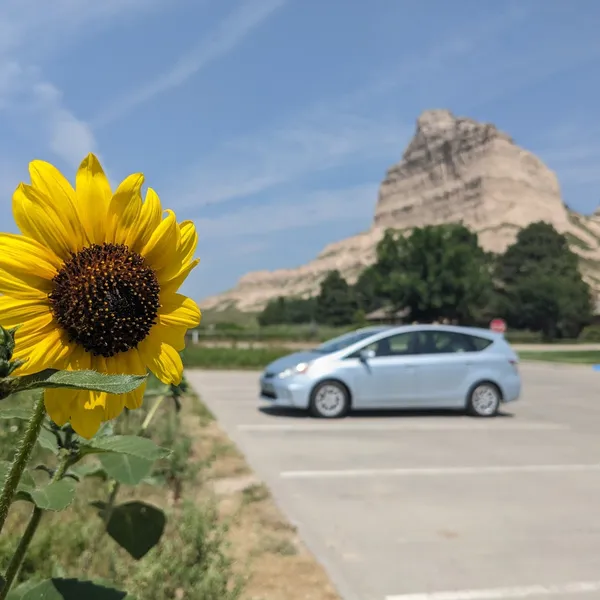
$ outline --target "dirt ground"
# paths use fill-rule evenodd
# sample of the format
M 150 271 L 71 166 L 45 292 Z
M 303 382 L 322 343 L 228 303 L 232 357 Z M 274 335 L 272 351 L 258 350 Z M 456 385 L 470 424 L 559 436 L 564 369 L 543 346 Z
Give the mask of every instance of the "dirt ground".
M 224 519 L 231 520 L 232 524 L 229 533 L 232 549 L 241 570 L 250 576 L 242 598 L 247 600 L 339 600 L 339 596 L 331 584 L 324 570 L 300 540 L 294 528 L 283 516 L 272 499 L 268 490 L 251 471 L 241 454 L 214 420 L 206 414 L 186 419 L 188 431 L 195 441 L 193 454 L 200 460 L 213 459 L 206 471 L 206 486 L 200 489 L 199 494 L 212 493 L 217 501 L 220 513 Z

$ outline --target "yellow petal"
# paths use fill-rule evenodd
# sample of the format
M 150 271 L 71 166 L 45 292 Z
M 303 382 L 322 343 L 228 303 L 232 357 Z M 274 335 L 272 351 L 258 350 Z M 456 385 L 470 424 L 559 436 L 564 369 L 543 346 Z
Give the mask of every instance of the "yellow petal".
M 121 244 L 126 244 L 130 231 L 137 231 L 138 221 L 142 206 L 141 188 L 144 182 L 144 176 L 140 173 L 128 176 L 118 187 L 109 204 L 106 237 L 106 241 Z
M 52 165 L 44 161 L 36 160 L 30 163 L 29 170 L 32 186 L 46 198 L 53 209 L 61 218 L 65 228 L 73 242 L 76 250 L 80 249 L 89 244 L 80 220 L 77 209 L 77 201 L 75 191 L 67 179 Z
M 182 380 L 183 367 L 180 355 L 172 346 L 151 335 L 149 335 L 138 347 L 142 360 L 147 366 L 156 376 L 160 380 L 164 383 L 178 385 Z
M 89 154 L 82 162 L 76 175 L 76 188 L 77 206 L 80 218 L 90 242 L 100 244 L 104 242 L 107 214 L 112 195 L 109 183 L 100 163 L 95 155 Z
M 13 214 L 16 223 L 22 233 L 26 236 L 33 239 L 49 249 L 57 256 L 64 260 L 68 259 L 72 252 L 77 252 L 80 248 L 80 232 L 74 233 L 69 221 L 70 219 L 79 220 L 72 207 L 63 205 L 48 198 L 35 188 L 21 183 L 13 195 Z M 73 214 L 69 215 L 69 208 Z
M 0 293 L 9 295 L 16 298 L 25 299 L 35 299 L 42 300 L 47 299 L 47 295 L 52 291 L 52 284 L 49 280 L 33 275 L 16 277 L 16 276 L 0 269 Z
M 180 255 L 182 264 L 187 264 L 192 260 L 196 250 L 198 241 L 198 235 L 194 223 L 191 221 L 184 221 L 179 225 L 181 234 L 181 240 Z
M 174 264 L 176 259 L 180 244 L 180 231 L 173 211 L 167 210 L 167 216 L 154 231 L 141 253 L 146 259 L 150 266 L 157 272 L 164 271 L 164 277 L 168 278 L 167 274 L 174 270 L 175 274 L 181 267 L 181 265 Z
M 143 403 L 144 395 L 146 389 L 146 385 L 145 381 L 141 386 L 132 392 L 125 394 L 124 399 L 124 404 L 128 409 L 133 410 L 141 407 Z
M 143 363 L 139 354 L 138 350 L 134 349 L 124 353 L 120 354 L 114 357 L 103 359 L 103 364 L 95 365 L 97 370 L 111 374 L 120 374 L 143 375 L 147 373 L 147 370 Z M 143 401 L 143 397 L 146 384 L 144 384 L 132 392 L 119 395 L 107 394 L 105 410 L 105 420 L 109 420 L 117 417 L 122 412 L 124 405 L 131 409 L 139 408 Z
M 52 280 L 62 265 L 62 261 L 54 253 L 31 238 L 20 235 L 4 233 L 0 233 L 0 269 L 20 278 L 24 276 Z
M 72 352 L 65 361 L 64 370 L 87 370 L 91 369 L 91 361 L 92 355 L 87 352 L 83 347 L 76 345 L 75 344 Z
M 50 315 L 50 307 L 47 301 L 39 298 L 27 299 L 17 299 L 6 296 L 0 296 L 0 325 L 6 328 L 11 328 L 23 324 L 32 319 L 44 316 Z
M 70 418 L 73 406 L 77 399 L 77 397 L 80 392 L 76 390 L 62 389 L 44 389 L 44 399 L 46 410 L 53 422 L 60 426 L 64 425 Z
M 16 360 L 25 360 L 24 364 L 15 371 L 15 375 L 33 374 L 48 368 L 64 369 L 69 357 L 75 349 L 75 345 L 69 342 L 66 334 L 51 321 L 51 317 L 43 316 L 28 321 L 17 330 L 15 337 L 16 348 L 12 358 Z
M 105 409 L 105 394 L 100 394 L 92 392 L 80 392 L 71 408 L 71 425 L 77 434 L 87 439 L 92 438 L 97 432 L 104 419 Z
M 159 278 L 160 287 L 161 291 L 161 295 L 168 295 L 176 293 L 192 270 L 199 264 L 200 260 L 196 259 L 184 267 L 182 267 L 171 279 L 165 279 Z
M 119 416 L 122 412 L 125 405 L 125 394 L 116 395 L 114 394 L 106 394 L 105 404 L 105 408 L 103 420 L 106 421 L 111 420 Z
M 180 294 L 169 294 L 171 295 L 161 294 L 161 307 L 159 310 L 159 318 L 161 323 L 168 326 L 181 327 L 188 329 L 196 327 L 200 324 L 201 318 L 201 312 L 197 305 L 192 299 Z
M 175 327 L 171 325 L 166 325 L 160 322 L 160 316 L 159 318 L 159 322 L 151 328 L 150 336 L 173 347 L 178 352 L 182 351 L 185 347 L 186 343 L 185 338 L 187 331 L 187 327 Z
M 138 222 L 135 229 L 129 231 L 126 243 L 132 251 L 140 253 L 156 229 L 160 225 L 162 218 L 162 209 L 160 199 L 154 190 L 150 188 L 146 192 L 146 197 L 141 209 Z

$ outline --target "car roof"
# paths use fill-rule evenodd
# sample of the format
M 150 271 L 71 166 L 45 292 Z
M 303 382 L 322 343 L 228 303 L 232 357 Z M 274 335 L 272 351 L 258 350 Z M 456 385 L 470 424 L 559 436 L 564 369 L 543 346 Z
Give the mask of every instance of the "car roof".
M 488 329 L 455 325 L 435 324 L 406 324 L 408 325 L 390 326 L 381 331 L 391 334 L 402 333 L 412 331 L 445 331 L 459 333 L 481 337 L 493 340 L 503 336 L 501 334 Z

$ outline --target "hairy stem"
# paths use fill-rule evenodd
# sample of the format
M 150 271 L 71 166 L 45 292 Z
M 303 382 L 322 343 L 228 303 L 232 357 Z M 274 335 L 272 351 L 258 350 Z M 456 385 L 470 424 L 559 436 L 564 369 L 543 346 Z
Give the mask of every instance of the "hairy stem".
M 1 532 L 7 518 L 10 506 L 16 493 L 19 482 L 26 467 L 41 429 L 45 415 L 45 411 L 43 393 L 41 393 L 35 403 L 32 414 L 23 437 L 20 442 L 19 446 L 2 487 L 0 495 L 0 532 Z

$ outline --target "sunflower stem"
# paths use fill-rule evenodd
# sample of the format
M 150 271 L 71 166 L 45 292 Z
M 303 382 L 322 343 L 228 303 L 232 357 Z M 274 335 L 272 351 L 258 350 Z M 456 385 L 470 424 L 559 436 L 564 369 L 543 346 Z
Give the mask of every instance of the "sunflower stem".
M 45 410 L 43 393 L 41 393 L 35 403 L 30 419 L 27 424 L 26 430 L 12 462 L 2 487 L 0 495 L 0 534 L 2 530 L 7 518 L 10 506 L 16 493 L 19 482 L 26 467 L 40 432 L 45 416 Z
M 149 411 L 142 425 L 138 434 L 139 435 L 143 434 L 149 425 L 156 413 L 161 404 L 165 399 L 167 395 L 160 395 L 154 403 L 152 407 Z
M 16 550 L 9 564 L 4 580 L 4 584 L 0 591 L 0 600 L 5 600 L 12 586 L 15 581 L 26 555 L 30 544 L 36 532 L 45 511 L 35 506 L 30 519 Z M 72 459 L 71 455 L 67 453 L 62 458 L 51 479 L 50 484 L 60 480 L 66 471 Z

